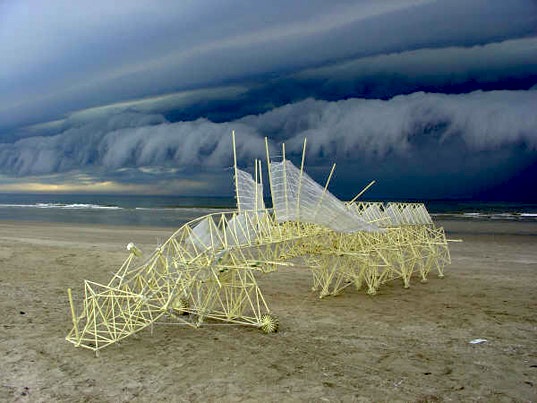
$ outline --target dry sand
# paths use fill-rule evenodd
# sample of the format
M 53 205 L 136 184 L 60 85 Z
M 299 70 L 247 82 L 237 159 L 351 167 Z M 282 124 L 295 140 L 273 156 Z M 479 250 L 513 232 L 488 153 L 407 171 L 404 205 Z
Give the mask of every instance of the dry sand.
M 432 275 L 427 285 L 414 281 L 408 291 L 398 283 L 384 287 L 374 298 L 348 288 L 341 296 L 320 300 L 311 291 L 310 273 L 306 270 L 288 269 L 265 275 L 261 280 L 266 299 L 281 321 L 281 332 L 267 336 L 254 328 L 213 324 L 196 329 L 174 326 L 156 326 L 152 335 L 149 330 L 103 350 L 97 358 L 91 351 L 76 348 L 64 339 L 71 325 L 66 289 L 72 286 L 74 294 L 80 294 L 83 278 L 105 282 L 126 256 L 125 245 L 132 240 L 148 252 L 172 233 L 169 229 L 83 226 L 1 222 L 0 227 L 0 274 L 1 338 L 0 401 L 431 401 L 537 401 L 537 223 L 462 222 L 447 221 L 442 223 L 451 238 L 462 238 L 465 242 L 450 244 L 453 262 L 443 280 Z M 475 338 L 487 339 L 486 343 L 475 345 L 468 343 Z

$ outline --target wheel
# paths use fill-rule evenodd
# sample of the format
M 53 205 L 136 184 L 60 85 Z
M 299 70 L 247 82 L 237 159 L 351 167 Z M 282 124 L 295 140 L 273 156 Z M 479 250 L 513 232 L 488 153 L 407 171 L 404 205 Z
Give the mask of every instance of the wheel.
M 264 333 L 274 333 L 278 331 L 279 325 L 279 321 L 277 317 L 271 314 L 264 314 L 263 316 L 262 314 L 260 328 Z
M 178 315 L 186 315 L 189 313 L 185 311 L 189 308 L 189 301 L 182 297 L 176 297 L 173 301 L 171 305 L 171 307 L 174 313 Z

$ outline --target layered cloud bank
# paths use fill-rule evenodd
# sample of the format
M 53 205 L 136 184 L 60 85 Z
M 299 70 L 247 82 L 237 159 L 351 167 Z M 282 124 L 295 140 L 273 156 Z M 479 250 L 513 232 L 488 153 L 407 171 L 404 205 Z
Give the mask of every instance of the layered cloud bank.
M 118 1 L 95 0 L 90 4 L 60 0 L 46 2 L 22 0 L 0 4 L 0 191 L 41 191 L 158 192 L 200 194 L 231 194 L 222 170 L 231 165 L 231 130 L 237 131 L 240 165 L 250 165 L 253 158 L 264 158 L 264 136 L 268 136 L 272 155 L 278 154 L 281 143 L 286 141 L 289 159 L 299 159 L 303 138 L 308 137 L 308 170 L 319 181 L 334 161 L 340 166 L 332 183 L 337 191 L 351 193 L 359 182 L 375 178 L 386 184 L 385 194 L 400 189 L 403 196 L 472 196 L 510 181 L 515 184 L 535 180 L 536 162 L 537 2 L 530 0 L 390 0 L 382 1 L 312 0 L 257 2 L 204 0 L 189 2 Z
M 124 112 L 98 118 L 65 120 L 63 131 L 54 135 L 29 137 L 10 143 L 0 144 L 0 169 L 3 173 L 20 176 L 49 174 L 74 170 L 91 170 L 105 168 L 111 172 L 123 168 L 172 168 L 182 170 L 218 170 L 231 165 L 231 149 L 230 134 L 233 129 L 237 132 L 241 164 L 264 155 L 264 137 L 269 136 L 272 151 L 276 152 L 280 142 L 286 142 L 291 155 L 300 153 L 303 139 L 308 138 L 308 160 L 313 164 L 328 158 L 339 163 L 366 159 L 370 164 L 388 163 L 392 156 L 403 156 L 455 144 L 462 152 L 483 153 L 512 147 L 533 152 L 537 149 L 537 91 L 503 91 L 479 92 L 456 95 L 419 93 L 382 100 L 353 99 L 331 102 L 310 99 L 281 107 L 260 115 L 247 116 L 232 122 L 214 123 L 204 119 L 186 122 L 169 123 L 161 115 Z
M 203 88 L 207 90 L 231 83 L 247 87 L 266 102 L 279 106 L 308 97 L 334 100 L 338 97 L 387 97 L 422 90 L 449 89 L 450 85 L 458 85 L 461 92 L 479 89 L 476 85 L 465 86 L 468 80 L 492 84 L 492 89 L 512 89 L 508 83 L 493 83 L 515 78 L 523 81 L 520 86 L 535 77 L 535 35 L 537 24 L 537 4 L 528 0 L 459 0 L 329 1 L 273 1 L 262 5 L 239 1 L 168 2 L 157 5 L 150 1 L 114 2 L 99 0 L 85 4 L 57 0 L 45 3 L 23 1 L 0 3 L 0 37 L 0 130 L 11 131 L 21 126 L 59 119 L 72 111 L 153 97 L 162 101 L 161 96 Z M 256 112 L 268 109 L 259 104 Z M 245 102 L 256 102 L 252 95 Z M 257 87 L 269 80 L 271 85 Z

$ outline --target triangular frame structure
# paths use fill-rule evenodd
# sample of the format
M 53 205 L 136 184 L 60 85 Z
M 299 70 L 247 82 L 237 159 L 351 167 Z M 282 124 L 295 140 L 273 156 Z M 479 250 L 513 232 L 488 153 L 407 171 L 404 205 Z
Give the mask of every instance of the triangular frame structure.
M 443 278 L 443 268 L 451 261 L 443 228 L 436 226 L 422 203 L 388 203 L 355 201 L 362 192 L 349 203 L 342 202 L 327 190 L 334 170 L 334 164 L 324 187 L 318 184 L 304 172 L 306 141 L 304 141 L 300 170 L 285 157 L 285 145 L 282 145 L 282 161 L 276 162 L 270 159 L 268 142 L 265 138 L 269 179 L 273 208 L 268 210 L 264 205 L 261 161 L 255 161 L 255 178 L 238 168 L 234 132 L 233 135 L 234 177 L 238 210 L 205 215 L 185 224 L 144 261 L 135 245 L 129 244 L 129 256 L 107 285 L 85 280 L 82 307 L 77 313 L 71 291 L 68 290 L 73 326 L 66 339 L 75 345 L 97 352 L 101 349 L 155 324 L 164 316 L 180 324 L 197 327 L 209 319 L 257 327 L 268 333 L 277 331 L 279 322 L 270 309 L 257 282 L 258 276 L 296 263 L 299 257 L 302 266 L 311 269 L 313 289 L 318 291 L 321 298 L 338 294 L 351 285 L 372 295 L 385 283 L 399 279 L 407 289 L 414 274 L 424 283 L 433 268 Z

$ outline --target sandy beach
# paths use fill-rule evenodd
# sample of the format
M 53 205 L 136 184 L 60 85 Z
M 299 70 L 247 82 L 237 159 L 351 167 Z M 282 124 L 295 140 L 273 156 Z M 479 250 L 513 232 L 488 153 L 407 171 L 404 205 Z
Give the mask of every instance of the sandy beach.
M 97 358 L 91 351 L 76 348 L 65 340 L 71 321 L 66 289 L 70 286 L 79 301 L 84 278 L 106 283 L 127 255 L 125 245 L 132 241 L 148 253 L 172 234 L 171 229 L 0 222 L 0 355 L 0 401 L 66 401 L 70 402 L 187 401 L 403 401 L 427 402 L 448 401 L 537 401 L 537 223 L 453 220 L 441 222 L 450 238 L 465 241 L 450 244 L 452 264 L 445 269 L 446 278 L 440 279 L 431 274 L 427 285 L 415 280 L 407 291 L 397 282 L 383 287 L 375 297 L 349 288 L 340 296 L 320 299 L 311 290 L 311 273 L 302 268 L 286 268 L 259 278 L 265 295 L 274 313 L 280 318 L 281 328 L 277 334 L 265 334 L 254 328 L 223 324 L 208 324 L 197 329 L 163 324 L 155 326 L 152 335 L 149 329 L 101 351 Z M 478 338 L 487 340 L 481 344 L 469 343 Z

